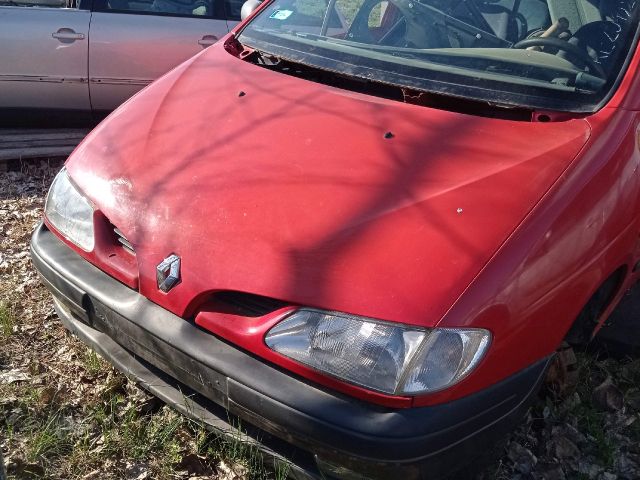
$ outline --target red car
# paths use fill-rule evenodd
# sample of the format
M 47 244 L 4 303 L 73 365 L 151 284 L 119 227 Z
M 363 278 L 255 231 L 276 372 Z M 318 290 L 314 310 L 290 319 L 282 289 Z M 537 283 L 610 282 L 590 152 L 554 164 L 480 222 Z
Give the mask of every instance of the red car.
M 114 112 L 76 149 L 50 188 L 43 223 L 33 235 L 32 255 L 65 326 L 167 403 L 227 433 L 238 420 L 269 456 L 292 462 L 294 474 L 316 478 L 433 478 L 452 474 L 516 424 L 532 399 L 561 343 L 587 343 L 638 275 L 640 219 L 640 79 L 637 50 L 639 1 L 631 0 L 503 0 L 280 0 L 265 2 L 228 37 L 167 74 Z

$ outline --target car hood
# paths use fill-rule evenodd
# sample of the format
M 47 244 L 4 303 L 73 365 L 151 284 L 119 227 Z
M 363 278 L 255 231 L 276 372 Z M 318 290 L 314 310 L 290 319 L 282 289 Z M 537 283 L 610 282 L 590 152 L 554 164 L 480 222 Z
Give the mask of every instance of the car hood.
M 150 299 L 183 316 L 211 291 L 228 290 L 254 293 L 294 303 L 430 327 L 436 323 L 571 162 L 587 140 L 590 128 L 584 120 L 548 123 L 509 121 L 438 110 L 346 91 L 264 69 L 233 57 L 219 43 L 182 65 L 127 102 L 89 135 L 68 161 L 67 168 L 75 182 L 135 246 L 140 274 L 140 291 Z M 167 295 L 157 290 L 155 267 L 172 252 L 182 257 L 182 282 Z

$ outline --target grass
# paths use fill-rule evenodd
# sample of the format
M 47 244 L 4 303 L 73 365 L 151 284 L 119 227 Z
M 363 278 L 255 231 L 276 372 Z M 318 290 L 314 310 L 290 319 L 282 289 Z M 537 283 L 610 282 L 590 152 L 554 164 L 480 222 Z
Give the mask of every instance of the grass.
M 0 407 L 0 436 L 4 436 L 9 444 L 20 441 L 23 461 L 17 462 L 32 470 L 27 471 L 22 467 L 14 473 L 16 479 L 29 475 L 38 477 L 41 471 L 57 471 L 56 478 L 78 478 L 90 471 L 103 465 L 106 459 L 126 459 L 140 462 L 151 474 L 151 478 L 171 478 L 184 448 L 177 433 L 189 425 L 187 420 L 167 407 L 162 408 L 158 413 L 150 415 L 138 413 L 135 404 L 130 402 L 122 394 L 112 395 L 102 401 L 88 403 L 82 413 L 83 419 L 82 424 L 77 424 L 73 419 L 74 410 L 68 406 L 61 407 L 55 400 L 48 406 L 41 406 L 38 402 L 42 389 L 34 389 L 26 385 L 20 386 L 3 386 L 0 395 L 5 398 L 17 397 L 17 401 L 11 406 L 12 417 Z M 121 478 L 120 466 L 115 468 L 113 478 Z
M 288 477 L 291 470 L 291 464 L 284 462 L 277 462 L 274 467 L 274 476 L 275 480 L 286 480 Z
M 125 449 L 133 459 L 145 459 L 153 452 L 161 451 L 171 463 L 178 462 L 177 452 L 179 448 L 174 441 L 176 432 L 184 421 L 178 414 L 169 411 L 147 416 L 140 416 L 134 408 L 129 408 L 125 413 L 120 430 L 118 441 L 113 443 L 120 449 Z
M 13 332 L 14 327 L 16 322 L 15 315 L 13 307 L 3 302 L 0 305 L 0 339 L 7 339 Z
M 65 425 L 65 421 L 60 411 L 52 411 L 40 421 L 40 417 L 34 416 L 29 419 L 32 421 L 27 437 L 26 459 L 31 463 L 46 463 L 51 459 L 68 452 L 72 446 L 68 430 L 68 426 Z
M 80 478 L 89 472 L 103 468 L 106 459 L 114 460 L 114 478 L 121 478 L 124 472 L 116 459 L 127 459 L 128 463 L 138 463 L 150 472 L 150 478 L 172 479 L 183 458 L 192 454 L 185 450 L 185 439 L 193 441 L 193 452 L 206 468 L 215 471 L 216 467 L 231 470 L 240 478 L 251 480 L 286 480 L 291 467 L 285 462 L 276 462 L 271 469 L 265 464 L 257 445 L 242 441 L 246 434 L 238 422 L 233 435 L 222 437 L 205 430 L 201 424 L 186 418 L 166 406 L 151 415 L 141 413 L 136 402 L 131 402 L 124 393 L 110 393 L 98 401 L 88 402 L 82 413 L 83 425 L 73 425 L 71 407 L 61 407 L 55 399 L 49 405 L 41 406 L 42 390 L 24 385 L 10 387 L 12 392 L 0 389 L 0 395 L 12 395 L 20 398 L 12 410 L 22 413 L 8 423 L 0 405 L 0 435 L 4 435 L 9 443 L 15 442 L 19 436 L 24 443 L 24 458 L 26 466 L 12 478 L 20 478 L 25 475 L 38 477 L 42 471 L 56 470 L 61 478 Z
M 21 385 L 5 385 L 0 388 L 0 398 L 9 399 L 15 397 L 16 401 L 12 405 L 8 416 L 0 404 L 0 437 L 4 436 L 8 444 L 21 438 L 24 467 L 18 473 L 18 478 L 25 475 L 37 475 L 38 471 L 45 470 L 59 457 L 68 454 L 72 447 L 69 425 L 63 411 L 54 403 L 44 406 L 39 401 L 43 389 L 37 389 L 27 384 Z
M 95 376 L 109 368 L 107 363 L 91 348 L 86 348 L 83 358 L 83 365 L 85 369 L 90 376 Z
M 579 404 L 572 407 L 567 413 L 576 416 L 578 423 L 578 429 L 583 433 L 591 437 L 597 447 L 595 451 L 596 455 L 605 467 L 611 467 L 615 459 L 615 447 L 605 433 L 606 431 L 605 424 L 606 414 L 600 410 L 590 401 L 584 401 Z M 580 378 L 596 378 L 607 373 L 600 371 L 595 358 L 582 353 L 577 353 L 578 366 Z M 591 398 L 593 386 L 581 381 L 577 388 L 577 391 L 581 398 L 586 400 Z
M 239 420 L 230 420 L 230 424 L 234 427 L 234 434 L 227 436 L 221 436 L 204 430 L 197 424 L 192 422 L 192 426 L 196 427 L 199 432 L 198 452 L 202 455 L 212 458 L 216 458 L 227 465 L 237 474 L 243 478 L 255 480 L 285 480 L 288 476 L 292 466 L 287 462 L 274 461 L 272 468 L 265 463 L 258 446 L 254 443 L 243 441 L 248 437 Z

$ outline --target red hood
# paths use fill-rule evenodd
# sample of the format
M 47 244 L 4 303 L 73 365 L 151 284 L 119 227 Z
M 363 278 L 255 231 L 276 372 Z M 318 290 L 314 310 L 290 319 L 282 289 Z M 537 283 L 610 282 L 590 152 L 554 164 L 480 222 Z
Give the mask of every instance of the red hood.
M 219 43 L 170 73 L 115 112 L 93 132 L 68 161 L 68 171 L 83 190 L 136 247 L 142 293 L 180 315 L 204 292 L 215 290 L 239 290 L 298 303 L 401 322 L 434 325 L 577 154 L 588 138 L 590 128 L 583 119 L 556 123 L 534 123 L 492 119 L 444 111 L 348 92 L 263 69 L 229 55 Z M 182 283 L 167 295 L 157 291 L 155 267 L 172 252 L 182 257 Z

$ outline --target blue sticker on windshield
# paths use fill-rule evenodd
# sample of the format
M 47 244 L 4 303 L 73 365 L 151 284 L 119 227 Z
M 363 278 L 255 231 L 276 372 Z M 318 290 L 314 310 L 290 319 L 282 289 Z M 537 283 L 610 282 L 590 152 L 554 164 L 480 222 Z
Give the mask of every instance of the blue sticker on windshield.
M 276 10 L 271 14 L 269 18 L 274 19 L 281 20 L 285 20 L 290 16 L 292 15 L 293 11 L 289 10 Z

